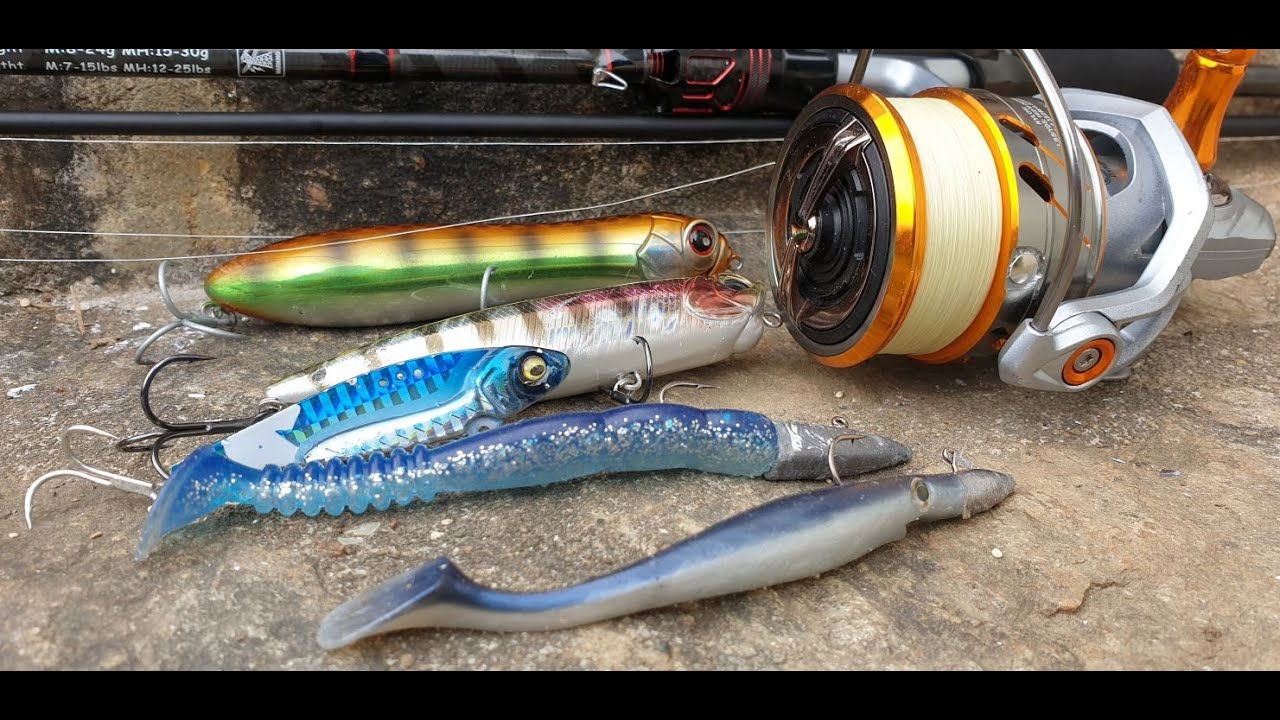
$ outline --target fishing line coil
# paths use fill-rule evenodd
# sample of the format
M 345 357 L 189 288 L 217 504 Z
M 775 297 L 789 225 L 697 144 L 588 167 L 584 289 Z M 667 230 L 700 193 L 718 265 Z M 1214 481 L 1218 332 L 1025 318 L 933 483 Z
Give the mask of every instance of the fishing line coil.
M 775 299 L 790 333 L 817 362 L 845 368 L 882 354 L 904 355 L 929 364 L 997 355 L 1002 379 L 1015 385 L 1050 390 L 1082 390 L 1107 377 L 1121 377 L 1166 324 L 1192 277 L 1225 277 L 1257 269 L 1275 243 L 1274 225 L 1264 209 L 1239 191 L 1210 193 L 1205 173 L 1178 124 L 1162 106 L 1101 92 L 1059 89 L 1035 50 L 1018 50 L 1042 94 L 1034 98 L 1006 97 L 982 90 L 930 88 L 908 98 L 889 98 L 858 84 L 837 85 L 824 91 L 802 111 L 784 142 L 772 182 L 767 226 Z

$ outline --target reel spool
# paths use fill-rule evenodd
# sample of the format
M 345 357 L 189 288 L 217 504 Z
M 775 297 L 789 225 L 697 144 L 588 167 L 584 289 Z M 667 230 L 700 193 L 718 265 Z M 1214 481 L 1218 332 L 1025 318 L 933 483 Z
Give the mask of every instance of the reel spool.
M 1042 94 L 1037 98 L 1010 98 L 979 90 L 933 88 L 908 98 L 887 98 L 855 83 L 829 88 L 802 110 L 784 144 L 771 189 L 769 231 L 775 300 L 792 336 L 820 363 L 845 368 L 880 354 L 899 354 L 932 364 L 998 354 L 1001 378 L 1013 384 L 1051 390 L 1082 390 L 1105 377 L 1121 377 L 1166 324 L 1192 275 L 1220 277 L 1256 269 L 1274 245 L 1275 231 L 1265 210 L 1237 191 L 1213 208 L 1204 174 L 1177 124 L 1161 106 L 1108 94 L 1076 90 L 1060 91 L 1036 50 L 1018 50 Z M 1226 268 L 1223 253 L 1205 255 L 1207 249 L 1248 249 Z M 1249 218 L 1212 225 L 1232 212 Z

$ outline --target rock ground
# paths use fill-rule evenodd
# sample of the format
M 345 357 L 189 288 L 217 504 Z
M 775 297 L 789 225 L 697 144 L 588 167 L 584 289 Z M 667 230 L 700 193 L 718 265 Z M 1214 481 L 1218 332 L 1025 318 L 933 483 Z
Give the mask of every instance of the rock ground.
M 1019 492 L 995 510 L 967 521 L 916 528 L 903 540 L 819 578 L 553 633 L 404 632 L 326 654 L 313 641 L 318 620 L 344 599 L 398 573 L 446 553 L 477 581 L 515 589 L 553 588 L 617 568 L 736 512 L 805 487 L 685 472 L 613 477 L 536 490 L 454 498 L 379 514 L 311 519 L 228 512 L 177 537 L 143 564 L 130 559 L 148 502 L 140 497 L 74 480 L 57 481 L 38 497 L 34 531 L 22 522 L 22 493 L 33 478 L 63 464 L 56 445 L 61 428 L 80 422 L 128 433 L 145 427 L 135 397 L 143 370 L 130 362 L 138 340 L 169 319 L 153 289 L 154 264 L 0 266 L 0 388 L 34 387 L 2 401 L 0 469 L 0 668 L 1280 668 L 1280 430 L 1280 297 L 1280 260 L 1272 257 L 1257 274 L 1193 286 L 1172 323 L 1129 379 L 1073 395 L 1047 395 L 1005 386 L 989 364 L 933 367 L 886 357 L 846 371 L 817 366 L 779 329 L 748 354 L 681 376 L 721 386 L 686 400 L 824 424 L 835 415 L 913 446 L 912 471 L 942 471 L 941 450 L 958 447 L 971 463 L 1013 473 Z M 606 201 L 768 162 L 777 146 L 530 148 L 32 145 L 0 142 L 0 222 L 5 227 L 272 235 L 367 223 L 456 220 Z M 56 80 L 13 79 L 6 108 L 188 109 L 383 108 L 496 109 L 617 109 L 596 95 L 490 88 L 464 95 L 449 87 L 289 86 L 210 81 Z M 173 372 L 160 392 L 170 415 L 186 418 L 243 414 L 276 377 L 381 334 L 374 330 L 321 331 L 248 322 L 244 344 L 180 333 L 176 345 L 220 360 Z M 242 250 L 248 242 L 6 236 L 0 246 L 7 257 L 119 257 Z M 757 230 L 764 212 L 767 171 L 622 208 L 677 210 L 714 219 L 725 229 Z M 1218 170 L 1280 215 L 1280 141 L 1224 143 Z M 175 297 L 184 308 L 198 306 L 208 259 L 174 268 Z M 764 279 L 768 261 L 760 235 L 739 235 L 748 276 Z M 142 476 L 143 462 L 88 445 L 86 455 Z M 604 407 L 602 398 L 583 396 L 536 412 Z

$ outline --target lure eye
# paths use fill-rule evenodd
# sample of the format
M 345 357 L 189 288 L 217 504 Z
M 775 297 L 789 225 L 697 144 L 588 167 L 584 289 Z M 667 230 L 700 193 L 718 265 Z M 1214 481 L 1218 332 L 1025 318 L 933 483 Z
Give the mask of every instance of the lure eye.
M 519 376 L 521 381 L 528 385 L 536 385 L 544 380 L 548 370 L 546 362 L 540 355 L 534 354 L 528 354 L 521 359 L 519 365 Z
M 687 241 L 690 247 L 696 254 L 705 256 L 711 253 L 715 243 L 715 233 L 707 224 L 696 224 L 690 230 L 687 235 Z

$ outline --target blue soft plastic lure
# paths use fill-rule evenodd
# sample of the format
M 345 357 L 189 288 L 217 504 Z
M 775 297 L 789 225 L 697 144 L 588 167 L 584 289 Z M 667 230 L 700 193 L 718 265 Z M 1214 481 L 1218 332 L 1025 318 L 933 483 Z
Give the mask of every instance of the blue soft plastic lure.
M 561 352 L 523 345 L 440 353 L 378 369 L 347 381 L 290 406 L 214 444 L 231 461 L 253 469 L 360 454 L 422 444 L 434 445 L 495 427 L 554 390 L 568 373 L 570 360 Z
M 262 473 L 269 469 L 350 456 L 384 453 L 394 448 L 434 446 L 492 429 L 556 389 L 569 374 L 570 361 L 563 352 L 519 345 L 438 353 L 373 370 L 290 405 L 217 442 L 198 449 L 174 468 L 175 478 L 203 489 L 207 479 L 192 469 L 209 470 L 205 457 L 220 458 L 223 474 L 234 480 L 241 473 Z M 43 483 L 55 477 L 76 476 L 156 497 L 152 484 L 112 473 L 86 474 L 87 467 L 80 463 L 81 469 L 51 471 L 36 479 L 27 490 L 23 508 L 30 527 L 32 496 Z M 119 439 L 94 427 L 74 426 L 63 433 L 64 450 L 70 433 L 86 433 Z
M 324 648 L 333 649 L 372 635 L 411 628 L 445 627 L 500 631 L 530 631 L 562 629 L 658 607 L 781 584 L 833 570 L 885 544 L 903 538 L 911 524 L 969 517 L 994 507 L 1015 490 L 1011 476 L 987 470 L 969 470 L 940 475 L 912 475 L 847 484 L 783 497 L 743 512 L 639 562 L 576 585 L 534 592 L 507 592 L 475 583 L 444 556 L 389 580 L 346 602 L 323 619 L 317 638 Z
M 768 479 L 822 479 L 829 476 L 828 452 L 837 437 L 849 432 L 843 428 L 779 422 L 754 412 L 731 410 L 703 410 L 680 405 L 660 403 L 618 407 L 607 411 L 550 415 L 505 426 L 432 449 L 422 445 L 363 457 L 339 458 L 258 469 L 236 462 L 218 443 L 200 448 L 175 467 L 171 478 L 162 486 L 144 525 L 136 557 L 145 558 L 165 536 L 229 504 L 248 504 L 260 513 L 319 515 L 322 510 L 335 516 L 348 509 L 355 513 L 434 499 L 438 494 L 472 492 L 539 486 L 610 472 L 686 469 Z M 909 448 L 873 435 L 834 447 L 832 458 L 842 476 L 898 465 L 911 457 Z

